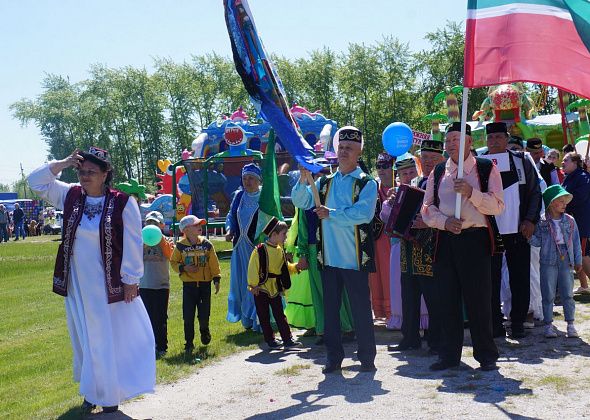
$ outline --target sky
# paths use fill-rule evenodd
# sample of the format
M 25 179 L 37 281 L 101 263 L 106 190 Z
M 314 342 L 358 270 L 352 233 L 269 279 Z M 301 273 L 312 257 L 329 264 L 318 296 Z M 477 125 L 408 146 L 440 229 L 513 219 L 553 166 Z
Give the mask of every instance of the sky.
M 144 67 L 151 72 L 154 57 L 167 57 L 179 62 L 213 51 L 229 57 L 231 53 L 224 17 L 222 0 L 57 0 L 0 1 L 0 183 L 10 184 L 21 177 L 21 164 L 26 175 L 47 160 L 47 148 L 36 126 L 21 127 L 19 122 L 12 117 L 9 105 L 23 98 L 33 99 L 42 93 L 41 83 L 46 74 L 66 75 L 73 83 L 86 79 L 91 65 L 99 63 L 111 67 Z M 430 0 L 314 0 L 248 0 L 257 28 L 268 53 L 275 53 L 291 58 L 306 57 L 309 51 L 326 46 L 337 52 L 345 51 L 350 43 L 372 44 L 386 36 L 395 36 L 416 51 L 429 47 L 424 34 L 443 26 L 447 20 L 464 21 L 466 13 L 466 0 L 449 0 L 445 2 Z

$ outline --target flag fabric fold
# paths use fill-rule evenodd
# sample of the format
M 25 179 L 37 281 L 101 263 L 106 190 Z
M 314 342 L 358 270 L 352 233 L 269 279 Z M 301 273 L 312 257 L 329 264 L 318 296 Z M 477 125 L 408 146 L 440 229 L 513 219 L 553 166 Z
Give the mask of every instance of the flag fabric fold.
M 280 200 L 275 151 L 275 137 L 274 130 L 270 131 L 263 164 L 262 173 L 262 186 L 259 201 L 259 208 L 258 219 L 255 238 L 259 238 L 262 231 L 273 216 L 280 220 L 284 219 L 282 214 Z
M 300 133 L 287 105 L 286 96 L 280 79 L 271 60 L 267 54 L 259 37 L 247 0 L 224 0 L 225 17 L 233 54 L 236 69 L 241 78 L 246 89 L 262 118 L 269 122 L 280 139 L 282 144 L 287 150 L 301 165 L 314 172 L 318 172 L 322 167 L 312 162 L 314 155 L 312 149 Z
M 586 0 L 522 0 L 518 2 L 503 0 L 469 0 L 466 27 L 464 86 L 472 88 L 515 82 L 530 82 L 552 85 L 584 97 L 590 97 L 590 3 Z

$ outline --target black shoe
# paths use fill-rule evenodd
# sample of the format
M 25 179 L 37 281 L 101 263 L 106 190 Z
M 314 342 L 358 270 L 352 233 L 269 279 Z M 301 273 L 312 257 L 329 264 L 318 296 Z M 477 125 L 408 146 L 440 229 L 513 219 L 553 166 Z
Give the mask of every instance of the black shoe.
M 496 363 L 497 362 L 486 362 L 480 364 L 480 370 L 483 371 L 491 371 L 499 369 Z
M 342 343 L 347 343 L 354 342 L 355 340 L 355 332 L 353 331 L 349 331 L 351 332 L 346 332 L 342 334 Z
M 301 342 L 295 341 L 291 339 L 292 340 L 286 341 L 283 344 L 284 348 L 289 348 L 298 347 L 302 345 Z
M 493 338 L 505 337 L 506 335 L 506 331 L 503 326 L 500 326 L 493 329 Z
M 275 340 L 273 340 L 266 343 L 268 344 L 269 349 L 275 349 L 280 347 L 280 343 Z
M 83 403 L 82 403 L 80 408 L 82 412 L 82 414 L 90 414 L 96 407 L 96 405 L 91 403 L 84 399 Z
M 442 360 L 439 360 L 431 365 L 430 365 L 429 369 L 432 371 L 440 371 L 459 366 L 459 363 Z
M 512 327 L 511 333 L 511 337 L 514 338 L 522 338 L 526 337 L 526 333 L 523 326 L 522 328 L 522 326 L 515 328 L 514 324 Z
M 376 366 L 372 363 L 370 364 L 361 364 L 360 371 L 363 372 L 374 372 L 377 370 Z
M 114 405 L 116 406 L 111 406 L 103 407 L 102 413 L 114 413 L 118 411 L 118 405 Z
M 185 345 L 185 356 L 187 357 L 191 357 L 192 355 L 193 349 L 194 351 L 194 346 L 192 345 L 189 346 Z
M 331 365 L 329 364 L 324 367 L 323 366 L 322 373 L 324 374 L 328 374 L 342 370 L 341 365 Z
M 317 346 L 323 345 L 325 344 L 323 336 L 321 336 L 316 340 L 315 345 L 319 345 Z
M 209 329 L 205 329 L 207 330 L 201 330 L 200 333 L 201 337 L 201 341 L 203 345 L 208 345 L 211 341 L 211 335 Z
M 393 352 L 398 352 L 410 350 L 417 350 L 421 348 L 421 343 L 415 344 L 405 343 L 403 341 L 396 345 L 388 345 L 387 350 Z

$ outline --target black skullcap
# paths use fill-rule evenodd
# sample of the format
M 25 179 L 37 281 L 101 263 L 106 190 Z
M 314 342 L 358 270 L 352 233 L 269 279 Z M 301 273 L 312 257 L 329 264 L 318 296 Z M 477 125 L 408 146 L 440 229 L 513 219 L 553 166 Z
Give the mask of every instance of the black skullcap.
M 529 151 L 537 151 L 542 149 L 542 140 L 539 138 L 531 138 L 527 140 L 526 149 Z
M 457 132 L 461 132 L 461 122 L 454 122 L 451 124 L 447 125 L 446 130 L 447 135 L 448 133 L 456 131 Z M 471 135 L 471 128 L 469 124 L 466 124 L 466 135 L 472 136 Z
M 492 122 L 494 123 L 489 123 L 485 126 L 486 134 L 499 133 L 509 134 L 508 133 L 506 123 L 502 122 Z
M 523 139 L 520 137 L 519 136 L 511 135 L 509 140 L 508 143 L 509 144 L 515 144 L 521 146 L 519 147 L 523 147 Z

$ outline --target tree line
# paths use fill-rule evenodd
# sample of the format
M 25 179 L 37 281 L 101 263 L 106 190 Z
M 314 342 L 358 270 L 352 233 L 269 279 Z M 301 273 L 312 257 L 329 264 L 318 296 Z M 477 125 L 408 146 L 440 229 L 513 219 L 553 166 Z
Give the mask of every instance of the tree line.
M 88 79 L 74 83 L 62 75 L 48 74 L 42 82 L 42 92 L 37 98 L 18 101 L 10 106 L 13 116 L 23 124 L 35 124 L 49 147 L 49 159 L 62 159 L 76 147 L 85 149 L 94 144 L 111 152 L 117 182 L 135 178 L 153 192 L 157 160 L 169 157 L 176 160 L 184 148 L 189 148 L 199 131 L 225 113 L 230 113 L 242 105 L 249 115 L 256 115 L 231 58 L 212 53 L 194 56 L 181 64 L 165 58 L 155 59 L 152 72 L 136 67 L 111 68 L 99 64 L 91 66 Z M 328 118 L 336 120 L 340 126 L 355 125 L 363 131 L 366 141 L 364 160 L 370 164 L 382 149 L 381 134 L 388 123 L 401 120 L 415 129 L 428 132 L 431 125 L 423 116 L 437 110 L 433 103 L 435 96 L 447 86 L 462 84 L 464 34 L 460 23 L 447 22 L 444 26 L 427 34 L 429 48 L 418 52 L 411 51 L 408 45 L 389 35 L 371 45 L 351 43 L 346 52 L 338 53 L 324 46 L 311 52 L 305 57 L 290 60 L 278 54 L 273 57 L 290 102 L 296 102 L 311 111 L 320 110 Z M 484 89 L 475 89 L 470 95 L 469 116 L 478 108 L 487 93 Z M 72 172 L 63 176 L 70 181 L 75 178 Z

